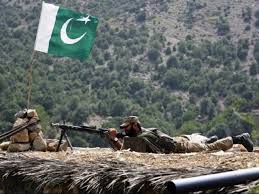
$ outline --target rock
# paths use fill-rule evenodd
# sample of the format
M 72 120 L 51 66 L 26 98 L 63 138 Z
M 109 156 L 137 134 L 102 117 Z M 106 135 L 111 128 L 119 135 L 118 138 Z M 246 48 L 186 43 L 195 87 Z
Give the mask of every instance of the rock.
M 35 139 L 39 134 L 36 132 L 30 132 L 29 135 L 29 142 L 33 142 Z
M 12 143 L 27 143 L 29 142 L 29 138 L 28 131 L 29 130 L 25 129 L 21 131 L 20 132 L 15 134 L 16 135 L 11 136 L 10 139 Z
M 38 115 L 35 109 L 28 109 L 27 112 L 27 117 L 32 118 L 33 117 L 37 117 L 38 119 Z
M 6 141 L 8 142 L 4 142 L 0 144 L 0 148 L 3 150 L 7 150 L 9 146 L 11 143 L 11 141 Z
M 67 151 L 68 146 L 68 142 L 66 140 L 65 142 L 61 144 L 59 151 Z
M 15 134 L 16 135 L 11 136 L 10 139 L 12 143 L 25 143 L 29 142 L 28 130 L 26 129 L 25 129 L 21 131 L 20 132 Z M 13 128 L 24 124 L 28 122 L 28 119 L 27 118 L 21 119 L 22 118 L 17 118 L 13 126 Z
M 48 139 L 47 142 L 47 151 L 54 152 L 56 151 L 58 144 L 59 140 L 55 139 Z M 62 142 L 60 146 L 59 151 L 66 151 L 68 146 L 68 145 L 67 141 L 63 142 Z
M 25 118 L 27 113 L 27 109 L 25 109 L 23 110 L 18 112 L 14 115 L 16 119 L 19 118 Z
M 29 132 L 29 141 L 32 142 L 34 141 L 37 136 L 41 136 L 43 139 L 43 135 L 42 131 L 38 131 L 40 132 Z
M 47 144 L 45 140 L 44 140 L 42 136 L 38 135 L 39 136 L 36 136 L 34 140 L 32 145 L 32 149 L 36 151 L 47 151 Z
M 28 122 L 28 119 L 26 118 L 17 118 L 13 126 L 13 128 L 26 123 Z
M 35 124 L 37 125 L 32 125 L 27 127 L 28 130 L 32 132 L 38 132 L 39 133 L 42 129 L 41 125 L 39 124 Z
M 31 147 L 29 143 L 11 143 L 8 148 L 7 151 L 10 152 L 17 152 L 28 151 L 30 148 Z
M 47 143 L 47 151 L 51 152 L 55 152 L 56 150 L 56 146 L 54 145 L 57 145 L 53 143 L 49 143 L 48 145 Z

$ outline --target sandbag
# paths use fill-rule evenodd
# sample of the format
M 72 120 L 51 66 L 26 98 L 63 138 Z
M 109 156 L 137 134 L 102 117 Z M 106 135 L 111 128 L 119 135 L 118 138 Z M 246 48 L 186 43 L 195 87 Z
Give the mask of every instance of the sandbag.
M 5 151 L 6 151 L 11 143 L 11 141 L 6 141 L 8 142 L 2 142 L 0 145 L 0 149 L 4 150 Z
M 23 130 L 18 133 L 17 133 L 10 137 L 10 141 L 13 143 L 27 143 L 29 142 L 29 138 L 28 131 L 29 130 L 25 129 Z M 28 119 L 26 118 L 17 118 L 13 126 L 13 128 L 26 124 L 28 121 Z
M 13 128 L 18 126 L 21 125 L 22 125 L 28 122 L 30 120 L 27 118 L 17 118 L 14 124 L 13 123 Z
M 32 142 L 34 141 L 37 136 L 41 136 L 43 139 L 43 135 L 42 131 L 38 132 L 29 132 L 29 141 Z
M 55 139 L 48 139 L 47 142 L 47 151 L 54 152 L 56 151 L 58 144 L 59 140 Z M 68 146 L 68 145 L 67 141 L 64 142 L 63 140 L 60 146 L 59 151 L 66 151 Z
M 32 145 L 32 149 L 36 151 L 47 151 L 47 144 L 45 140 L 44 140 L 42 136 L 38 135 L 39 136 L 36 136 L 34 140 Z
M 25 129 L 21 131 L 10 137 L 10 141 L 13 143 L 27 143 L 29 142 L 29 138 L 28 131 L 29 130 Z
M 19 152 L 28 151 L 30 148 L 31 147 L 29 143 L 11 143 L 8 148 L 7 151 L 10 152 Z
M 37 117 L 38 119 L 38 115 L 35 109 L 28 109 L 27 112 L 27 116 L 28 118 Z
M 34 124 L 36 125 L 31 125 L 26 128 L 31 132 L 38 132 L 38 133 L 42 130 L 42 126 L 39 124 Z

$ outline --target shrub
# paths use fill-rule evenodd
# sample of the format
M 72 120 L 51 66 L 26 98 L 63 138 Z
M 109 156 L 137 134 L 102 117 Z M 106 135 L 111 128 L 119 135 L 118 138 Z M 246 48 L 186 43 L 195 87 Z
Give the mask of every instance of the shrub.
M 150 62 L 154 63 L 158 62 L 158 61 L 160 57 L 160 52 L 156 49 L 153 48 L 151 49 L 147 52 L 147 56 Z
M 259 18 L 257 21 L 256 19 L 255 26 L 257 28 L 259 28 Z
M 136 19 L 137 22 L 144 22 L 146 19 L 146 14 L 143 10 L 141 13 L 137 14 Z
M 249 69 L 250 75 L 254 76 L 255 75 L 257 74 L 257 64 L 256 63 L 252 63 Z
M 171 70 L 167 72 L 164 78 L 164 84 L 168 86 L 172 89 L 183 89 L 184 83 L 185 78 L 186 74 L 184 71 L 177 70 L 175 69 L 171 69 Z
M 170 47 L 167 47 L 167 48 L 165 52 L 166 55 L 170 55 L 172 52 Z
M 254 15 L 255 15 L 256 18 L 259 19 L 259 10 L 257 10 Z
M 217 26 L 217 31 L 218 35 L 223 36 L 229 33 L 230 32 L 230 28 L 229 24 L 226 20 L 221 17 L 220 18 L 218 21 Z
M 168 69 L 169 68 L 174 67 L 178 67 L 178 59 L 174 56 L 170 56 L 167 61 L 166 64 Z

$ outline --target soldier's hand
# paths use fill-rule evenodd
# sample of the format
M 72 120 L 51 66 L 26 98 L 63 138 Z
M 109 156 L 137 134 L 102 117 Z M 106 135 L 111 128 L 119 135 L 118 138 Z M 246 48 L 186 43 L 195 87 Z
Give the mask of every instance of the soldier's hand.
M 106 134 L 110 137 L 109 138 L 113 140 L 116 139 L 117 134 L 117 130 L 114 128 L 109 128 L 108 130 L 108 134 Z
M 109 139 L 110 145 L 112 145 L 112 148 L 115 150 L 120 150 L 122 146 L 122 144 L 118 138 L 117 137 L 118 133 L 116 129 L 114 128 L 108 128 L 108 132 L 106 134 Z

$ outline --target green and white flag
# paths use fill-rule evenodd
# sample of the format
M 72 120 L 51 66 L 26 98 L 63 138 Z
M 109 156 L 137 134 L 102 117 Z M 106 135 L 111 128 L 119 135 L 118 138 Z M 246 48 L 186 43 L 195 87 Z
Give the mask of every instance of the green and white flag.
M 85 14 L 78 13 L 68 9 L 43 2 L 42 5 L 41 15 L 34 49 L 41 52 L 48 53 L 60 56 L 66 56 L 76 58 L 82 60 L 86 59 L 89 55 L 91 51 L 94 41 L 96 34 L 96 30 L 98 23 L 98 18 Z

